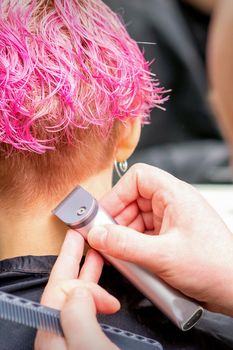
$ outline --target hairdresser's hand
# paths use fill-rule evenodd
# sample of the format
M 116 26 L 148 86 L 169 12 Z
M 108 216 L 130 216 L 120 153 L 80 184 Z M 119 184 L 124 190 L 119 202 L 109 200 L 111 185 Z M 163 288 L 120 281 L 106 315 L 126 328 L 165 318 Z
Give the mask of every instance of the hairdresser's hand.
M 42 350 L 50 349 L 63 350 L 90 350 L 94 349 L 105 350 L 116 350 L 118 349 L 103 333 L 96 319 L 96 312 L 105 313 L 112 313 L 117 311 L 120 305 L 118 301 L 101 287 L 97 285 L 102 269 L 103 262 L 101 257 L 95 251 L 90 250 L 87 255 L 83 266 L 79 272 L 79 265 L 83 255 L 84 241 L 82 237 L 74 231 L 69 230 L 58 258 L 51 273 L 49 281 L 42 297 L 41 303 L 50 307 L 61 309 L 61 322 L 64 334 L 64 338 L 46 332 L 38 331 L 35 343 L 35 350 Z
M 224 312 L 233 315 L 233 235 L 214 211 L 194 188 L 163 171 L 147 165 L 139 164 L 132 167 L 122 178 L 108 195 L 102 200 L 102 204 L 106 209 L 116 220 L 120 224 L 128 227 L 109 225 L 94 228 L 89 232 L 88 239 L 89 244 L 94 248 L 112 256 L 139 264 L 149 269 L 167 282 L 187 295 L 198 300 L 207 308 L 211 310 Z

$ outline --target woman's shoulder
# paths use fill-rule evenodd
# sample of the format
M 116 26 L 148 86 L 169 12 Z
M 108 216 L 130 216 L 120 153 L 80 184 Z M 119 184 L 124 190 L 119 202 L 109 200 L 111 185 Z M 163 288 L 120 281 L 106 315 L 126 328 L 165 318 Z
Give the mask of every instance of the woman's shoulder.
M 44 288 L 47 283 L 51 269 L 56 259 L 56 256 L 22 256 L 0 261 L 0 290 L 5 292 L 14 294 L 18 296 L 38 302 L 40 301 Z M 3 320 L 0 320 L 0 346 L 1 350 L 30 350 L 34 348 L 34 342 L 36 330 L 18 324 Z
M 42 292 L 48 280 L 49 275 L 53 265 L 56 259 L 56 256 L 20 256 L 0 261 L 0 290 L 10 293 L 14 293 L 37 301 L 40 299 L 40 292 Z M 34 292 L 35 289 L 38 294 L 37 296 Z

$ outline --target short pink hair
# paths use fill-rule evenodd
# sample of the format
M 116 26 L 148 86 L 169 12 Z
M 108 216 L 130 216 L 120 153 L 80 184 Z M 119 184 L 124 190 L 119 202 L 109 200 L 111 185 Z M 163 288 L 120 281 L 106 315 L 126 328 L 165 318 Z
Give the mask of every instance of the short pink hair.
M 0 0 L 0 49 L 1 53 L 0 68 L 0 143 L 8 145 L 7 150 L 11 152 L 15 150 L 28 151 L 41 154 L 47 151 L 56 149 L 60 142 L 73 142 L 77 136 L 76 130 L 97 126 L 101 133 L 101 137 L 108 134 L 115 120 L 123 121 L 129 118 L 140 117 L 143 122 L 147 121 L 151 109 L 156 106 L 160 106 L 164 101 L 163 90 L 149 70 L 149 64 L 145 60 L 135 41 L 130 38 L 119 17 L 115 14 L 100 0 L 22 0 Z

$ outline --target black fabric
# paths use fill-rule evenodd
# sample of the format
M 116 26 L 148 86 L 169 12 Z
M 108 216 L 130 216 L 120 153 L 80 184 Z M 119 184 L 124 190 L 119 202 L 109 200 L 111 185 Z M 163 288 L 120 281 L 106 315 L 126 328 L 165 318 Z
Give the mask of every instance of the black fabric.
M 98 317 L 101 322 L 127 330 L 158 340 L 163 346 L 165 350 L 175 350 L 218 349 L 227 350 L 233 348 L 233 341 L 231 337 L 233 326 L 232 319 L 219 315 L 208 313 L 198 328 L 193 329 L 185 334 L 178 329 L 147 300 L 126 280 L 116 271 L 112 267 L 107 265 L 104 269 L 100 284 L 113 294 L 120 300 L 122 307 L 120 311 L 114 315 L 99 315 Z M 0 262 L 0 290 L 16 294 L 34 301 L 39 301 L 44 288 L 49 276 L 50 271 L 56 259 L 54 256 L 42 256 L 40 257 L 28 256 L 5 260 Z M 35 334 L 34 330 L 12 323 L 0 320 L 0 350 L 26 350 L 33 349 L 33 345 Z

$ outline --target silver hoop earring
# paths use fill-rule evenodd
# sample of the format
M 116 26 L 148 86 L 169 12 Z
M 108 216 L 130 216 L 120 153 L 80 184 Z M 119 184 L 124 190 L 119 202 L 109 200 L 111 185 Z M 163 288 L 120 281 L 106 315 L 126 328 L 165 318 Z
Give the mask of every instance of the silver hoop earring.
M 114 166 L 117 174 L 119 177 L 120 178 L 122 177 L 124 173 L 128 170 L 128 164 L 127 160 L 126 160 L 122 162 L 117 162 L 115 159 L 114 164 Z

